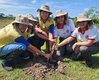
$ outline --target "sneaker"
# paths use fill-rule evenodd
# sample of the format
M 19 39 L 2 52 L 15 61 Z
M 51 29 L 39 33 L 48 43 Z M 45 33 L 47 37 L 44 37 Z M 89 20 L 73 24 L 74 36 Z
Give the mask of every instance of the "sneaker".
M 50 59 L 49 64 L 52 64 L 54 68 L 58 66 L 57 61 L 58 60 L 53 60 L 55 59 L 51 60 Z
M 85 62 L 87 67 L 92 67 L 93 63 L 92 64 L 92 59 L 87 60 Z
M 13 67 L 7 64 L 5 60 L 2 60 L 2 66 L 6 71 L 10 71 L 13 70 Z

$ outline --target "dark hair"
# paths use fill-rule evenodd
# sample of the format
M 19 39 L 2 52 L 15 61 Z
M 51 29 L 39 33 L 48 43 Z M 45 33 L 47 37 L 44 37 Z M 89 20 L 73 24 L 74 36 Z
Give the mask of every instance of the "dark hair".
M 64 23 L 67 23 L 68 18 L 68 14 L 66 15 L 64 15 Z M 59 17 L 54 18 L 54 20 L 57 25 L 57 19 Z
M 83 22 L 87 22 L 87 24 L 89 27 L 93 25 L 93 21 L 91 20 L 89 21 L 81 21 Z M 78 27 L 78 23 L 80 22 L 75 23 L 77 24 Z
M 89 23 L 86 25 L 91 26 L 93 25 L 93 21 L 92 20 L 87 22 Z
M 12 24 L 16 27 L 19 26 L 19 23 L 14 23 Z
M 41 11 L 42 11 L 44 10 L 40 10 L 40 14 L 39 14 L 42 20 Z M 50 12 L 47 18 L 48 21 L 50 18 Z M 45 10 L 44 12 L 46 12 Z
M 13 23 L 14 29 L 16 29 L 18 32 L 19 23 Z

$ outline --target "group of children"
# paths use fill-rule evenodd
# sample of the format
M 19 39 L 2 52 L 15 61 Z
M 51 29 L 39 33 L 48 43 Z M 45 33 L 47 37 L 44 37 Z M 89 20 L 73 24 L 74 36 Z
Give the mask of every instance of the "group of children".
M 1 29 L 0 30 L 0 58 L 2 58 L 2 65 L 5 70 L 9 70 L 8 71 L 13 69 L 12 63 L 17 60 L 16 56 L 21 56 L 21 59 L 26 60 L 33 56 L 37 55 L 41 55 L 45 57 L 48 60 L 53 58 L 51 57 L 55 54 L 54 52 L 56 48 L 60 54 L 59 56 L 63 56 L 67 54 L 69 54 L 69 57 L 74 60 L 78 60 L 83 58 L 83 60 L 85 60 L 87 66 L 90 67 L 92 66 L 92 60 L 91 55 L 99 52 L 99 35 L 98 30 L 95 25 L 94 26 L 92 20 L 83 15 L 82 14 L 77 17 L 77 21 L 76 23 L 78 27 L 76 29 L 72 20 L 68 18 L 68 13 L 63 12 L 62 10 L 58 10 L 55 15 L 54 19 L 53 19 L 49 16 L 53 13 L 49 11 L 51 10 L 50 9 L 48 5 L 43 5 L 37 10 L 39 14 L 38 15 L 35 19 L 32 15 L 23 16 L 21 15 L 16 16 L 15 20 L 5 27 Z M 48 54 L 45 54 L 45 53 L 41 51 L 41 47 L 43 46 L 46 41 L 46 49 Z M 59 44 L 57 44 L 57 39 L 59 39 Z

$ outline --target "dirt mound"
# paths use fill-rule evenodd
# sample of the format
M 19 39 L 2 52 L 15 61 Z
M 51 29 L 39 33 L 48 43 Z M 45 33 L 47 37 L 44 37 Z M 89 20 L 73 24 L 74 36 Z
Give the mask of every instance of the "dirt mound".
M 49 62 L 43 57 L 36 57 L 32 59 L 32 60 L 27 63 L 29 64 L 26 64 L 24 69 L 22 70 L 26 73 L 24 74 L 32 75 L 35 80 L 44 80 L 45 76 L 51 72 L 49 71 L 54 71 L 54 70 L 58 71 L 63 74 L 65 74 L 64 70 L 65 72 L 64 68 L 66 67 L 63 62 L 54 60 L 49 61 Z

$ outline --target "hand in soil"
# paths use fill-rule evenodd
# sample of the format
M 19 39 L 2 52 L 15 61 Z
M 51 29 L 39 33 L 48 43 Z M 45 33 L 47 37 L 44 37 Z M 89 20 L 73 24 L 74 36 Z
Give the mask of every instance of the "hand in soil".
M 50 54 L 45 54 L 45 56 L 47 59 L 48 61 L 51 57 L 51 55 Z

